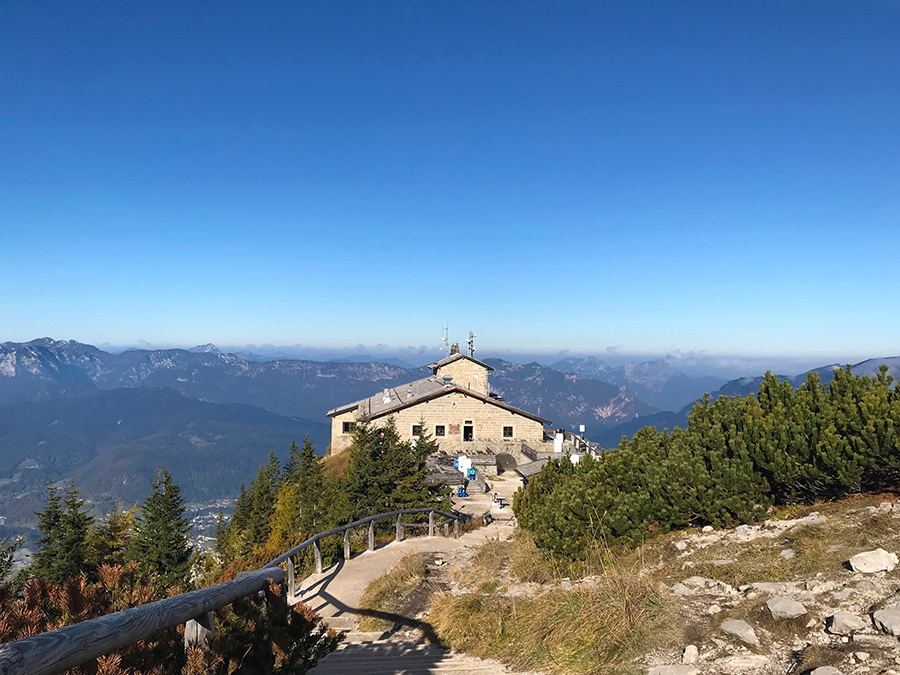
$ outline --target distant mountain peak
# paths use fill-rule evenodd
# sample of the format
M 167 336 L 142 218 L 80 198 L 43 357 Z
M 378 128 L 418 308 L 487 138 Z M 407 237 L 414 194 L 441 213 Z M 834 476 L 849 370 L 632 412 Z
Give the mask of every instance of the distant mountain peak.
M 223 354 L 213 343 L 208 343 L 203 345 L 199 345 L 189 349 L 187 351 L 191 353 L 208 353 L 216 355 Z

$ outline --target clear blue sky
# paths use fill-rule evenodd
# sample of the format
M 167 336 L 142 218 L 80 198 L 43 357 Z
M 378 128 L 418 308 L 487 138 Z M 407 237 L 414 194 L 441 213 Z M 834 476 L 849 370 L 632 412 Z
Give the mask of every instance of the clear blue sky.
M 472 327 L 479 333 L 482 356 L 496 350 L 663 353 L 675 349 L 721 354 L 875 356 L 900 353 L 900 273 L 900 4 L 893 2 L 650 3 L 368 2 L 201 3 L 2 3 L 0 14 L 0 341 L 50 336 L 87 342 L 175 344 L 436 345 L 445 320 L 458 340 Z

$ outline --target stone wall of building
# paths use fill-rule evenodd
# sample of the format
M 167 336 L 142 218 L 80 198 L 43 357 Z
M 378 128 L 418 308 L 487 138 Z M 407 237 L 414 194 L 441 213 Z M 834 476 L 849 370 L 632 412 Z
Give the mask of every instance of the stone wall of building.
M 543 424 L 491 403 L 457 392 L 449 394 L 414 405 L 393 414 L 394 420 L 401 437 L 405 440 L 412 439 L 413 425 L 419 425 L 423 419 L 427 432 L 440 443 L 442 449 L 480 445 L 488 441 L 497 446 L 508 446 L 518 448 L 522 442 L 537 444 L 543 440 Z M 473 426 L 473 442 L 463 441 L 464 426 Z M 510 425 L 513 429 L 512 437 L 504 438 L 502 429 Z M 444 427 L 444 436 L 438 436 L 436 428 L 440 425 Z M 376 424 L 386 423 L 386 418 L 377 418 Z
M 352 441 L 352 431 L 344 431 L 344 423 L 348 423 L 352 426 L 356 421 L 357 417 L 357 409 L 353 408 L 349 411 L 332 417 L 332 425 L 330 453 L 337 453 L 349 447 Z
M 486 395 L 489 393 L 488 373 L 487 369 L 467 359 L 461 358 L 451 363 L 436 369 L 435 376 L 451 375 L 453 384 L 463 386 Z

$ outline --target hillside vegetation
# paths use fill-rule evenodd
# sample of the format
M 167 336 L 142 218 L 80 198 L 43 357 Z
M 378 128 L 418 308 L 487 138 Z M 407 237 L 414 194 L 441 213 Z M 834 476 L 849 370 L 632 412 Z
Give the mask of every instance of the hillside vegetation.
M 758 521 L 771 506 L 837 498 L 862 491 L 877 491 L 897 484 L 900 461 L 900 390 L 883 366 L 876 377 L 855 376 L 849 368 L 837 370 L 828 386 L 821 382 L 813 372 L 798 389 L 768 373 L 755 396 L 700 400 L 691 412 L 688 428 L 659 432 L 649 427 L 597 458 L 586 457 L 576 465 L 565 460 L 550 463 L 515 498 L 514 509 L 521 527 L 531 532 L 538 546 L 576 558 L 585 556 L 594 542 L 638 544 L 656 533 L 700 525 L 718 526 Z

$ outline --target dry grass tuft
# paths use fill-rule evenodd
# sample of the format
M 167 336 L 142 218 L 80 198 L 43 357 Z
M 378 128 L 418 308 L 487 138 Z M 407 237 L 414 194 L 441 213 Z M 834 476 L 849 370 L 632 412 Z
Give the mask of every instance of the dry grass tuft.
M 402 614 L 404 601 L 426 582 L 426 571 L 423 554 L 408 554 L 396 566 L 368 585 L 360 599 L 360 609 L 393 614 Z M 389 630 L 393 626 L 393 622 L 378 617 L 362 615 L 359 626 L 360 630 L 373 632 Z
M 431 621 L 442 640 L 454 647 L 475 655 L 500 659 L 517 669 L 545 668 L 557 673 L 613 673 L 622 669 L 637 656 L 672 637 L 664 590 L 648 576 L 639 572 L 625 573 L 609 568 L 599 577 L 596 584 L 580 586 L 570 591 L 555 590 L 536 598 L 514 598 L 478 593 L 459 595 L 440 593 L 433 596 L 430 608 Z

